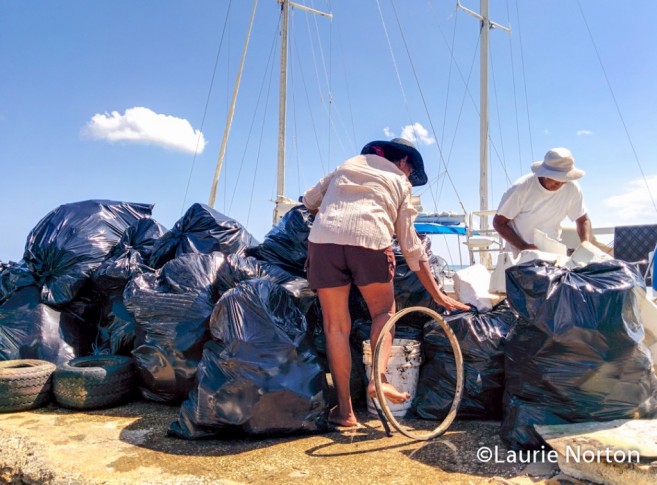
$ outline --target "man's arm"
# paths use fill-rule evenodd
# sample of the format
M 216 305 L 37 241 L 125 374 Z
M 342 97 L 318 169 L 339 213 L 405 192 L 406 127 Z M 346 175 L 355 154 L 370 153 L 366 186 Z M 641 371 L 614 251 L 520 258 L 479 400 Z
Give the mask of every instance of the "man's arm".
M 529 244 L 520 237 L 510 224 L 511 220 L 499 214 L 496 214 L 493 219 L 493 226 L 498 233 L 507 241 L 519 250 L 538 249 L 535 245 Z
M 592 239 L 592 233 L 591 222 L 587 214 L 584 214 L 576 220 L 576 224 L 577 232 L 581 242 L 588 241 L 590 242 Z

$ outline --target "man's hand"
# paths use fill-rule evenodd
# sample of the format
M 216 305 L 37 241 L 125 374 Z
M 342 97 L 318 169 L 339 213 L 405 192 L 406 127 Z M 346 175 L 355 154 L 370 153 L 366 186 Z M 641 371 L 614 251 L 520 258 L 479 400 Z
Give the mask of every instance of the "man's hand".
M 530 244 L 520 237 L 510 224 L 513 221 L 499 214 L 496 214 L 493 219 L 493 228 L 509 243 L 519 250 L 539 249 L 534 244 Z

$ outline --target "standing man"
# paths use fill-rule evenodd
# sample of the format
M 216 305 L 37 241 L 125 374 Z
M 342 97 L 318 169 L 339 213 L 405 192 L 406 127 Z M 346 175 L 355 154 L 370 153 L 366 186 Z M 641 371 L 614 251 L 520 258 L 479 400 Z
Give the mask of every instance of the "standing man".
M 561 240 L 561 222 L 567 217 L 576 223 L 577 231 L 580 241 L 591 241 L 591 225 L 583 199 L 582 191 L 576 180 L 582 177 L 586 172 L 575 168 L 573 154 L 567 148 L 553 148 L 546 153 L 543 161 L 534 162 L 531 167 L 532 172 L 521 177 L 503 195 L 493 222 L 494 229 L 506 240 L 505 249 L 516 255 L 522 250 L 537 249 L 534 243 L 534 229 L 539 229 L 555 240 Z

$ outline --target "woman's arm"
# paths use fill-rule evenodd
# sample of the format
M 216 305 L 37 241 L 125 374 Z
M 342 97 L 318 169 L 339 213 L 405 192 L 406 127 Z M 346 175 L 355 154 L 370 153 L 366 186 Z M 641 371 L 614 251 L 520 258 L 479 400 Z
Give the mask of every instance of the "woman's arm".
M 330 183 L 335 171 L 334 171 L 323 178 L 314 186 L 306 191 L 302 198 L 302 202 L 311 213 L 311 214 L 316 215 L 321 205 L 322 201 Z
M 437 304 L 444 307 L 449 311 L 456 310 L 462 310 L 467 311 L 469 307 L 455 299 L 450 297 L 441 291 L 432 274 L 428 261 L 419 261 L 419 270 L 415 272 L 422 284 Z

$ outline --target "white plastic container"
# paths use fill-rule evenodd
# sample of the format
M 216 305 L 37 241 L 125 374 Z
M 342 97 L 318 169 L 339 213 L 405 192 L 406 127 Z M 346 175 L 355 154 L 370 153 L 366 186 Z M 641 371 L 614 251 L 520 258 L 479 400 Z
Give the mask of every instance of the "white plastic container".
M 416 392 L 420 368 L 422 362 L 421 345 L 419 341 L 407 339 L 394 339 L 392 348 L 386 371 L 386 375 L 388 382 L 401 392 L 408 392 L 411 396 L 406 402 L 398 404 L 393 404 L 388 400 L 387 404 L 393 416 L 404 416 L 410 408 Z M 368 382 L 372 372 L 372 354 L 370 346 L 370 340 L 363 341 L 363 359 L 366 370 Z M 367 401 L 368 412 L 373 415 L 377 415 L 372 399 L 368 398 Z

